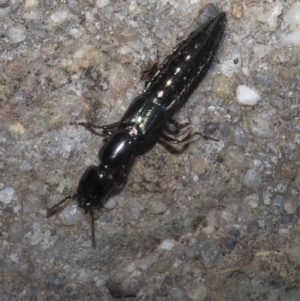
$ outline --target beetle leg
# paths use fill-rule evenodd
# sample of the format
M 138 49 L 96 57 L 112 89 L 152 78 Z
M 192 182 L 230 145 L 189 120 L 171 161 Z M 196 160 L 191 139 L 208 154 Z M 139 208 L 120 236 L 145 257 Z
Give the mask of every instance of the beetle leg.
M 175 119 L 171 119 L 166 122 L 165 127 L 162 129 L 170 133 L 176 135 L 174 134 L 181 135 L 182 131 L 180 131 L 184 129 L 191 123 L 188 121 L 181 123 L 180 123 Z
M 119 126 L 119 122 L 116 122 L 112 124 L 104 125 L 100 126 L 87 122 L 71 122 L 71 125 L 77 125 L 85 127 L 88 130 L 92 133 L 96 135 L 101 136 L 107 135 L 110 136 L 115 132 L 110 130 L 117 128 Z M 100 133 L 94 129 L 102 129 L 102 132 Z
M 92 245 L 95 249 L 96 247 L 95 232 L 95 227 L 94 222 L 95 224 L 94 215 L 93 209 L 90 208 L 89 211 L 91 219 L 91 223 L 92 239 Z
M 189 140 L 190 136 L 190 134 L 189 134 L 184 138 L 181 140 L 176 139 L 171 137 L 160 131 L 158 133 L 159 140 L 160 139 L 168 143 L 169 144 L 179 144 L 184 143 Z

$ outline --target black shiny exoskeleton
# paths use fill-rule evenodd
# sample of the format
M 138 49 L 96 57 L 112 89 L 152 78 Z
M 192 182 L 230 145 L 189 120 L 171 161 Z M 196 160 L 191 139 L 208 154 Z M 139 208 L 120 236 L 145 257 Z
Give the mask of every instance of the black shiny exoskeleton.
M 111 193 L 123 183 L 127 175 L 127 168 L 137 149 L 150 138 L 156 136 L 170 143 L 180 142 L 168 136 L 161 131 L 170 123 L 180 126 L 172 118 L 173 114 L 177 112 L 187 100 L 191 93 L 205 75 L 211 63 L 225 27 L 226 19 L 226 14 L 222 12 L 213 17 L 208 23 L 190 34 L 188 38 L 180 43 L 164 61 L 153 76 L 149 77 L 146 81 L 145 88 L 140 95 L 136 97 L 120 121 L 112 125 L 100 126 L 104 133 L 110 135 L 110 139 L 101 149 L 99 153 L 100 166 L 90 166 L 81 177 L 76 194 L 69 196 L 49 210 L 48 217 L 52 214 L 57 207 L 68 198 L 76 198 L 80 207 L 91 213 L 93 226 L 93 213 L 92 208 L 99 208 Z

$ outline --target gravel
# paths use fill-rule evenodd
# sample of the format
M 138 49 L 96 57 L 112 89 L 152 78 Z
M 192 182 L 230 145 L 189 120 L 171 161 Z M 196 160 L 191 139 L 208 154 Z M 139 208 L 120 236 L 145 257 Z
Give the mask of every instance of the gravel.
M 79 179 L 88 166 L 98 164 L 97 153 L 106 140 L 70 123 L 83 121 L 98 124 L 109 124 L 119 120 L 133 100 L 144 88 L 144 81 L 140 79 L 157 61 L 161 62 L 183 38 L 217 11 L 214 5 L 205 6 L 205 14 L 198 16 L 203 1 L 169 0 L 110 1 L 106 0 L 67 1 L 37 0 L 0 0 L 0 127 L 0 217 L 1 231 L 0 258 L 1 300 L 97 300 L 110 301 L 118 299 L 149 301 L 154 300 L 258 300 L 263 296 L 271 296 L 277 300 L 296 300 L 300 292 L 295 283 L 299 283 L 299 208 L 300 204 L 299 143 L 299 75 L 300 63 L 299 48 L 300 34 L 299 1 L 245 1 L 241 4 L 232 0 L 219 1 L 219 9 L 226 11 L 228 20 L 226 33 L 208 73 L 186 104 L 174 118 L 181 123 L 191 122 L 180 135 L 197 133 L 191 145 L 178 150 L 156 143 L 143 148 L 129 169 L 126 185 L 120 188 L 95 215 L 96 250 L 91 245 L 90 216 L 76 206 L 76 199 L 62 204 L 63 211 L 47 219 L 47 209 L 76 191 Z M 274 280 L 281 285 L 274 291 Z

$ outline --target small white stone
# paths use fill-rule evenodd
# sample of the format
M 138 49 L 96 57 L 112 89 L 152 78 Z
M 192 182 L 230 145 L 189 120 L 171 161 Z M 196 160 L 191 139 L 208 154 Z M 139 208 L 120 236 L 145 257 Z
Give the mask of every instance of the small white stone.
M 176 244 L 176 241 L 172 239 L 168 239 L 164 240 L 160 245 L 159 248 L 163 250 L 169 251 L 173 249 Z
M 103 205 L 103 207 L 110 210 L 116 207 L 117 203 L 115 197 L 110 197 Z
M 14 196 L 15 192 L 15 190 L 11 187 L 7 187 L 0 191 L 0 202 L 4 203 L 5 204 L 9 204 L 12 200 Z
M 58 217 L 64 225 L 73 225 L 79 222 L 83 219 L 84 215 L 84 210 L 76 205 L 77 204 L 71 204 L 66 207 L 59 213 Z
M 55 24 L 59 24 L 66 20 L 68 16 L 68 11 L 64 10 L 63 11 L 59 11 L 54 13 L 50 15 L 50 20 Z
M 96 1 L 96 5 L 98 8 L 102 8 L 108 5 L 110 1 L 111 0 L 98 0 Z
M 25 40 L 26 38 L 26 31 L 22 27 L 18 26 L 14 27 L 11 27 L 7 32 L 8 38 L 14 43 L 19 43 Z
M 243 85 L 239 85 L 236 92 L 237 101 L 239 104 L 244 105 L 252 106 L 256 105 L 259 100 L 261 99 L 259 93 L 258 93 L 247 86 Z

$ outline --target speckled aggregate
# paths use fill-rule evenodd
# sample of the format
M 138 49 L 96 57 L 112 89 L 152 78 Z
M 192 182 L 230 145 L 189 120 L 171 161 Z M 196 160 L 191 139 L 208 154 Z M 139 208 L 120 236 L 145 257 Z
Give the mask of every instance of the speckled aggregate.
M 170 151 L 158 143 L 136 158 L 135 166 L 130 172 L 126 187 L 103 209 L 97 213 L 96 230 L 97 250 L 92 249 L 90 238 L 90 220 L 86 215 L 72 226 L 65 226 L 57 216 L 46 219 L 47 208 L 75 191 L 78 181 L 86 166 L 97 164 L 97 152 L 105 140 L 69 123 L 73 121 L 88 121 L 98 124 L 115 122 L 120 118 L 132 100 L 143 88 L 142 74 L 158 58 L 160 62 L 187 33 L 199 10 L 207 1 L 170 0 L 102 1 L 2 0 L 0 10 L 0 100 L 0 222 L 1 226 L 0 285 L 0 300 L 111 300 L 123 296 L 131 300 L 260 300 L 262 296 L 271 296 L 277 300 L 296 300 L 299 296 L 299 217 L 300 197 L 299 162 L 300 158 L 299 93 L 299 19 L 297 13 L 298 1 L 218 1 L 217 7 L 228 14 L 226 34 L 208 74 L 176 117 L 180 121 L 191 121 L 190 131 L 205 132 L 213 137 L 200 138 L 182 152 Z M 260 94 L 260 101 L 249 106 L 238 103 L 234 91 L 241 85 L 251 87 Z

